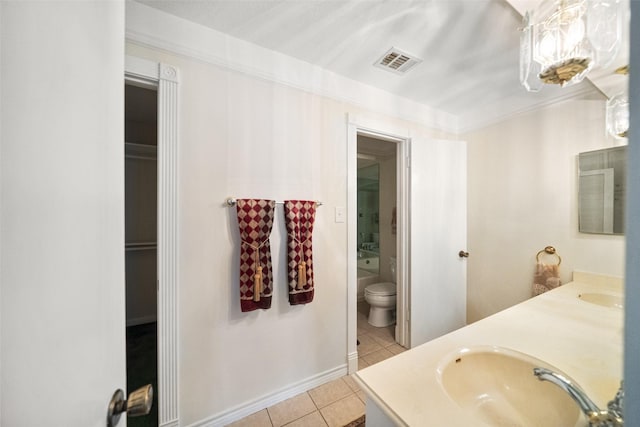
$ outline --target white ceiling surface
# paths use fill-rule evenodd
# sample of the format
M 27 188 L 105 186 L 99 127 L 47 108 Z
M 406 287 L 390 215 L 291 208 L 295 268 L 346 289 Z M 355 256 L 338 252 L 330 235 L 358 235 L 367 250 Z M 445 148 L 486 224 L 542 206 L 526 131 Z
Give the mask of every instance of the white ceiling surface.
M 358 135 L 357 142 L 357 152 L 368 156 L 375 157 L 375 159 L 371 158 L 370 160 L 384 160 L 396 155 L 396 151 L 397 143 L 382 140 L 362 135 Z
M 589 80 L 565 89 L 547 85 L 539 93 L 528 93 L 519 83 L 519 28 L 521 24 L 520 5 L 511 6 L 506 0 L 205 0 L 140 0 L 144 4 L 235 37 L 319 66 L 343 76 L 458 116 L 461 131 L 477 128 L 521 112 L 531 110 L 554 101 L 574 97 L 600 99 L 605 98 Z M 372 65 L 392 46 L 424 60 L 404 75 L 398 75 Z

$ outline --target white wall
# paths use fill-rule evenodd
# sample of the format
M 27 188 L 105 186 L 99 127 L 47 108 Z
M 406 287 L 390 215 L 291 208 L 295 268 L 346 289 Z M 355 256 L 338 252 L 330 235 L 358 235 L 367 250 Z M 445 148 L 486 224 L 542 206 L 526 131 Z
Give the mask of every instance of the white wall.
M 468 178 L 468 239 L 470 256 L 468 260 L 468 322 L 476 321 L 530 297 L 536 253 L 548 245 L 554 246 L 562 257 L 561 278 L 564 283 L 570 281 L 572 270 L 579 270 L 621 276 L 624 272 L 624 237 L 596 235 L 578 233 L 577 194 L 577 153 L 613 146 L 617 143 L 605 134 L 605 100 L 600 100 L 569 101 L 518 117 L 463 136 L 468 142 L 469 173 Z M 549 263 L 554 258 L 543 258 Z
M 181 395 L 190 397 L 181 401 L 182 421 L 188 424 L 334 369 L 344 367 L 346 351 L 346 255 L 346 225 L 333 223 L 333 207 L 345 205 L 345 151 L 339 148 L 346 135 L 343 111 L 339 106 L 305 93 L 178 58 L 165 58 L 181 70 L 180 159 L 179 191 L 180 207 L 180 267 L 179 286 Z M 275 289 L 271 310 L 243 313 L 239 311 L 238 260 L 239 244 L 235 211 L 222 204 L 228 196 L 241 198 L 304 199 L 319 200 L 325 204 L 318 210 L 314 231 L 315 300 L 307 306 L 289 306 L 286 290 L 286 233 L 281 205 L 276 208 L 276 219 L 271 237 Z M 129 49 L 130 53 L 143 54 L 140 50 Z

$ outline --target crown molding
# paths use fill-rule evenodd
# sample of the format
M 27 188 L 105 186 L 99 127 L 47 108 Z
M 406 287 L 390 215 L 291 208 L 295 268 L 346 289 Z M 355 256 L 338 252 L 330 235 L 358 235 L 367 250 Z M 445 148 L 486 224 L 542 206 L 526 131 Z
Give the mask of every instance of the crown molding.
M 462 116 L 458 130 L 460 135 L 479 130 L 535 111 L 542 110 L 557 104 L 571 100 L 590 99 L 601 97 L 604 103 L 606 98 L 599 89 L 589 82 L 586 81 L 572 87 L 563 89 L 557 96 L 545 98 L 536 103 L 527 105 L 519 108 L 512 108 L 506 113 L 497 115 L 486 112 L 496 111 L 489 104 L 481 111 L 475 111 Z M 531 95 L 525 92 L 523 87 L 524 96 Z

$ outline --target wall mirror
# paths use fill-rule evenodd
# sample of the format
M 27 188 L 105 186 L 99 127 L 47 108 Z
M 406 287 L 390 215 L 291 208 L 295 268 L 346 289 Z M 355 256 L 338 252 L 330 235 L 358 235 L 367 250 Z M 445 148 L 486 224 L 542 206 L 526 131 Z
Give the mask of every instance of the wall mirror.
M 578 199 L 579 215 L 579 231 L 584 233 L 601 234 L 615 234 L 620 235 L 624 234 L 625 212 L 625 201 L 627 166 L 627 146 L 616 147 L 582 153 L 578 154 L 579 172 L 579 195 Z
M 357 241 L 358 247 L 358 268 L 366 270 L 379 275 L 379 171 L 379 166 L 376 161 L 358 158 L 357 185 L 357 198 L 358 214 L 357 223 L 358 237 Z

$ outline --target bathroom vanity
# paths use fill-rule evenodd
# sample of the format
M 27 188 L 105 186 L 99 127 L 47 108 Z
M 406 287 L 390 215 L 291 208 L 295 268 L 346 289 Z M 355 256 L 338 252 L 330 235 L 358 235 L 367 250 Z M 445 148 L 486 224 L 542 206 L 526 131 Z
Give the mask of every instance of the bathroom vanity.
M 534 377 L 533 368 L 542 367 L 558 372 L 577 384 L 598 407 L 605 409 L 618 390 L 622 376 L 623 344 L 623 280 L 617 278 L 574 271 L 572 282 L 495 314 L 489 317 L 357 372 L 355 378 L 367 396 L 366 413 L 367 427 L 397 426 L 524 426 L 537 425 L 560 426 L 587 426 L 586 419 L 572 399 L 557 386 Z

